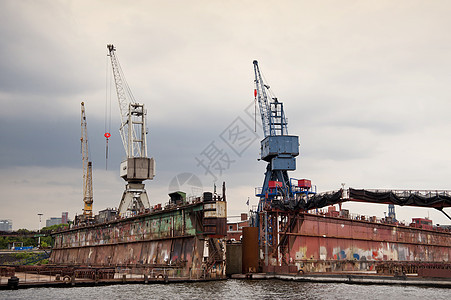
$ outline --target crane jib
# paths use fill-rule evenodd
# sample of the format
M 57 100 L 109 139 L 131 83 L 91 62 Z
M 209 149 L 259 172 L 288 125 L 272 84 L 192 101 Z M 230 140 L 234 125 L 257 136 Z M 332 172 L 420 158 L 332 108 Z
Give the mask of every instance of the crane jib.
M 256 86 L 254 90 L 254 95 L 258 100 L 262 122 L 263 131 L 265 137 L 269 136 L 284 135 L 288 135 L 287 123 L 283 108 L 283 103 L 278 101 L 276 97 L 269 98 L 268 94 L 270 94 L 270 86 L 266 84 L 263 80 L 258 64 L 258 63 L 255 59 L 253 62 L 254 65 L 255 81 Z

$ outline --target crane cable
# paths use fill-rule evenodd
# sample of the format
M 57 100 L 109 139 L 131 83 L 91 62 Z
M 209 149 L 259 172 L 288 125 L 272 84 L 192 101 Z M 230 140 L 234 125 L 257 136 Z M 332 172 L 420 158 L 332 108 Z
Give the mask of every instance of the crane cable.
M 254 132 L 258 131 L 257 130 L 257 86 L 254 90 Z
M 106 169 L 107 171 L 108 163 L 108 158 L 109 150 L 108 145 L 109 139 L 111 136 L 110 132 L 111 126 L 111 89 L 112 91 L 111 84 L 111 80 L 112 82 L 111 76 L 107 75 L 112 73 L 110 71 L 109 73 L 109 68 L 108 55 L 106 58 L 106 77 L 105 108 L 105 125 L 104 130 L 105 132 L 104 136 L 106 139 Z M 108 95 L 108 91 L 110 91 L 110 94 L 108 98 Z M 107 125 L 108 123 L 108 127 L 107 129 Z M 108 110 L 109 107 L 109 112 Z

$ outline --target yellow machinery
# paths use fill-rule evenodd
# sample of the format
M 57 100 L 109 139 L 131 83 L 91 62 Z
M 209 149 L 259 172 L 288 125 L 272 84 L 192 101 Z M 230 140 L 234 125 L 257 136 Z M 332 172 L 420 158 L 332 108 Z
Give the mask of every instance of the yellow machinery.
M 83 216 L 81 219 L 85 222 L 89 222 L 93 217 L 92 211 L 93 199 L 92 174 L 92 163 L 89 159 L 88 139 L 87 128 L 87 124 L 85 112 L 84 102 L 81 102 L 81 148 L 83 167 L 83 199 L 84 203 Z

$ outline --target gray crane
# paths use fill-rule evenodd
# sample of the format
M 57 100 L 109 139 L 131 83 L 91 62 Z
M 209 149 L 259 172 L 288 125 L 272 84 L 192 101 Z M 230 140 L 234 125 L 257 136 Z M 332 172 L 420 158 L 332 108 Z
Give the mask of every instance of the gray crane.
M 120 134 L 127 158 L 120 164 L 120 175 L 127 183 L 118 210 L 119 215 L 124 216 L 129 212 L 134 213 L 151 207 L 145 188 L 144 180 L 153 179 L 155 175 L 155 162 L 153 158 L 147 157 L 147 142 L 146 137 L 147 133 L 146 126 L 146 111 L 143 104 L 137 103 L 134 98 L 130 88 L 127 83 L 116 55 L 116 49 L 111 43 L 107 47 L 111 61 L 113 75 L 115 83 L 121 118 Z

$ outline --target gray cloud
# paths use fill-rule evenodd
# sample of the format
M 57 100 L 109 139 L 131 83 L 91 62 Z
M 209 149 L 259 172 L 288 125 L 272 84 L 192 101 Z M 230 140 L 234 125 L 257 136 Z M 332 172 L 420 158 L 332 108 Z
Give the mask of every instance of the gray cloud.
M 0 67 L 2 71 L 0 75 L 0 89 L 5 92 L 29 95 L 36 94 L 50 96 L 54 95 L 75 94 L 94 88 L 96 82 L 92 75 L 94 66 L 101 67 L 101 63 L 97 63 L 85 55 L 86 48 L 71 15 L 70 9 L 59 2 L 50 1 L 43 3 L 3 1 L 0 15 L 3 25 L 0 29 L 2 40 L 0 44 Z M 84 69 L 79 67 L 85 65 Z
M 149 154 L 157 159 L 157 177 L 147 185 L 154 202 L 166 201 L 169 181 L 180 172 L 197 173 L 206 189 L 213 185 L 213 181 L 194 160 L 213 140 L 225 150 L 230 151 L 218 137 L 237 116 L 245 118 L 244 110 L 253 99 L 253 77 L 252 60 L 257 59 L 276 96 L 283 101 L 289 121 L 289 133 L 300 136 L 301 150 L 297 172 L 291 172 L 293 177 L 309 177 L 323 190 L 339 187 L 342 181 L 353 187 L 449 188 L 450 164 L 447 159 L 451 135 L 449 90 L 451 59 L 451 40 L 447 38 L 451 5 L 446 1 L 401 1 L 314 3 L 310 1 L 256 2 L 191 1 L 189 6 L 184 1 L 124 3 L 120 1 L 33 2 L 8 0 L 0 2 L 0 102 L 2 106 L 0 113 L 0 174 L 6 179 L 0 189 L 22 189 L 19 195 L 8 195 L 1 199 L 3 217 L 8 218 L 18 208 L 5 205 L 12 196 L 25 206 L 35 194 L 47 216 L 57 215 L 66 208 L 73 213 L 80 210 L 81 165 L 79 149 L 80 123 L 80 101 L 86 101 L 91 152 L 95 174 L 95 207 L 117 206 L 124 185 L 117 175 L 118 166 L 124 154 L 117 130 L 119 122 L 118 109 L 113 89 L 111 100 L 110 155 L 106 172 L 105 165 L 105 105 L 110 103 L 107 87 L 107 43 L 115 44 L 122 68 L 137 100 L 144 103 L 149 111 Z M 247 196 L 255 203 L 254 188 L 262 183 L 265 163 L 257 161 L 260 146 L 257 140 L 217 179 L 227 181 L 229 189 L 229 210 L 235 213 L 245 209 Z M 14 217 L 15 228 L 28 226 L 37 207 Z M 55 176 L 55 171 L 65 175 L 65 179 Z M 248 117 L 249 126 L 253 127 L 253 120 Z

